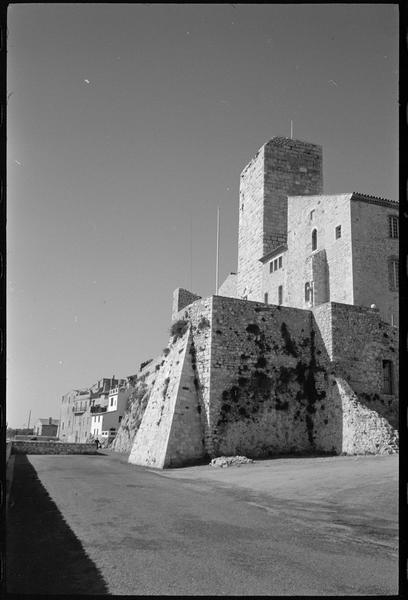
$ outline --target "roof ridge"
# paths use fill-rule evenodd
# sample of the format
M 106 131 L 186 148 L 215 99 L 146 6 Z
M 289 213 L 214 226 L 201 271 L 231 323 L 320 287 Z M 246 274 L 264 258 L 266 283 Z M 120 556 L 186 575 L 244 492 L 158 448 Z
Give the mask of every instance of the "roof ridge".
M 354 191 L 353 193 L 352 191 L 352 196 L 356 196 L 361 197 L 372 200 L 382 201 L 396 203 L 394 204 L 399 204 L 399 200 L 394 200 L 387 198 L 372 195 Z

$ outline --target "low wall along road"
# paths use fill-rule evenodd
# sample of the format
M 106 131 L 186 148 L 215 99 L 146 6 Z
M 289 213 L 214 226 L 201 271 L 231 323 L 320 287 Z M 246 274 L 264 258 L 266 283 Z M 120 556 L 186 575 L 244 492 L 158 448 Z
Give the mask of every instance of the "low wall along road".
M 12 454 L 97 454 L 95 443 L 68 443 L 45 441 L 20 441 L 12 440 Z

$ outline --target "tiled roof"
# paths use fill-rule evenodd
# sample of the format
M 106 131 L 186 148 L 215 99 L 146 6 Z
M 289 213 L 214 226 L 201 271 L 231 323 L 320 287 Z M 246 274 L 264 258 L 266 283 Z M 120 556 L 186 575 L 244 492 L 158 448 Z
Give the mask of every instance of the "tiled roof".
M 380 197 L 373 196 L 357 192 L 353 192 L 352 195 L 351 200 L 361 201 L 369 203 L 395 207 L 396 209 L 399 205 L 399 202 L 397 201 L 384 198 Z

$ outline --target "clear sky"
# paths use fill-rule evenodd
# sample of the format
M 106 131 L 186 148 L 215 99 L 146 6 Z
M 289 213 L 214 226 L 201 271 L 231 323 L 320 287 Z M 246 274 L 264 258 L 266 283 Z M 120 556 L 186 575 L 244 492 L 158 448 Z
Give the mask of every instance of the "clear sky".
M 220 282 L 237 266 L 238 195 L 240 172 L 259 148 L 274 135 L 290 136 L 290 120 L 294 121 L 294 137 L 323 145 L 324 193 L 360 192 L 398 200 L 398 9 L 396 5 L 274 5 L 25 4 L 9 6 L 8 69 L 8 426 L 20 427 L 39 418 L 59 417 L 60 397 L 71 389 L 90 386 L 102 377 L 134 375 L 142 361 L 158 355 L 168 342 L 173 289 L 184 286 L 205 297 L 215 292 L 216 208 L 221 210 Z

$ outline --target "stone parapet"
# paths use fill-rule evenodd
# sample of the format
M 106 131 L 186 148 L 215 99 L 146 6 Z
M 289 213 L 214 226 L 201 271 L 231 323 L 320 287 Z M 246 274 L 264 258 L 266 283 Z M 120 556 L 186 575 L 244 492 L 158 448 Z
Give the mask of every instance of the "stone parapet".
M 33 441 L 12 441 L 12 454 L 97 454 L 95 443 L 71 443 L 55 442 Z

